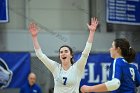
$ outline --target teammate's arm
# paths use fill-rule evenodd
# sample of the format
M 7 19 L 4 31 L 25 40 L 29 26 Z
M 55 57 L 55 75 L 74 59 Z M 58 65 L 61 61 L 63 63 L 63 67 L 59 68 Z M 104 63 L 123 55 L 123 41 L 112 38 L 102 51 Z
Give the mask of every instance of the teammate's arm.
M 93 86 L 87 86 L 85 85 L 81 87 L 81 91 L 82 93 L 89 92 L 101 92 L 112 91 L 118 89 L 120 85 L 120 81 L 117 79 L 116 78 L 112 79 L 112 80 L 102 84 L 100 84 Z

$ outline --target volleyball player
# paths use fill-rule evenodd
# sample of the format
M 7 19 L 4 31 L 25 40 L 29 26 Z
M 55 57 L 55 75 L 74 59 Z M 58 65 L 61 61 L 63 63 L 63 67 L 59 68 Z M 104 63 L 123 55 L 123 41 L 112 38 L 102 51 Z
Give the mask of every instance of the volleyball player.
M 61 64 L 50 59 L 44 54 L 43 53 L 37 39 L 38 32 L 38 28 L 36 24 L 32 23 L 29 26 L 29 31 L 31 34 L 35 51 L 37 56 L 44 64 L 52 73 L 54 78 L 54 93 L 79 93 L 79 87 L 82 76 L 84 74 L 84 70 L 87 60 L 89 53 L 91 49 L 94 35 L 96 29 L 98 24 L 98 22 L 96 18 L 92 18 L 91 20 L 91 24 L 88 24 L 89 34 L 89 35 L 85 48 L 82 53 L 81 57 L 80 58 L 77 62 L 73 63 L 72 58 L 73 58 L 73 54 L 72 49 L 68 46 L 63 45 L 65 46 L 60 47 L 59 52 L 59 56 L 61 63 Z
M 115 39 L 112 44 L 112 47 L 110 49 L 110 53 L 112 58 L 114 58 L 114 59 L 113 63 L 111 63 L 109 75 L 110 81 L 105 82 L 105 83 L 93 86 L 89 86 L 83 85 L 81 88 L 82 93 L 91 92 L 100 92 L 111 91 L 111 93 L 136 93 L 136 87 L 140 86 L 140 74 L 136 66 L 133 64 L 132 63 L 135 57 L 135 52 L 133 48 L 132 49 L 129 43 L 126 39 L 121 38 L 119 39 Z

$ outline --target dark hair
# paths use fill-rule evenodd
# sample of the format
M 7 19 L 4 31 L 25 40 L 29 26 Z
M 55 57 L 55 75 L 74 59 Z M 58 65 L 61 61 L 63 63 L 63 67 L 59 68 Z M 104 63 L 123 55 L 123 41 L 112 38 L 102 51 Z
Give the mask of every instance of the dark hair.
M 60 54 L 60 49 L 64 47 L 66 47 L 70 50 L 70 54 L 72 55 L 71 61 L 70 59 L 72 66 L 74 62 L 73 59 L 73 51 L 71 47 L 67 45 L 64 45 L 59 48 L 59 52 Z
M 134 49 L 130 46 L 129 41 L 124 38 L 118 38 L 120 39 L 116 39 L 114 40 L 115 46 L 117 49 L 119 47 L 121 49 L 121 53 L 124 58 L 128 63 L 132 63 L 135 58 L 135 56 L 136 54 Z

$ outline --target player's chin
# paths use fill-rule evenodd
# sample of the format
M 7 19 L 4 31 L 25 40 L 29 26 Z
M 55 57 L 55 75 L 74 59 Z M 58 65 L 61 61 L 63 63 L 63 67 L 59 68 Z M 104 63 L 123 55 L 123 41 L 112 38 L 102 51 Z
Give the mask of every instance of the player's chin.
M 64 63 L 65 59 L 60 59 L 62 63 L 63 61 Z
M 110 57 L 113 58 L 112 52 L 111 54 L 110 52 Z
M 110 57 L 114 59 L 116 57 L 114 55 L 110 55 L 112 56 Z

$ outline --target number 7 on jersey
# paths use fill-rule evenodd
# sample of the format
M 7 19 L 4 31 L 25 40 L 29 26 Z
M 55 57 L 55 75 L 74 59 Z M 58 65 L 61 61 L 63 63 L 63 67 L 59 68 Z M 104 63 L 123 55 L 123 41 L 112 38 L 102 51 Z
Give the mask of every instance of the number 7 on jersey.
M 63 77 L 64 80 L 63 85 L 66 85 L 67 79 L 67 77 Z

